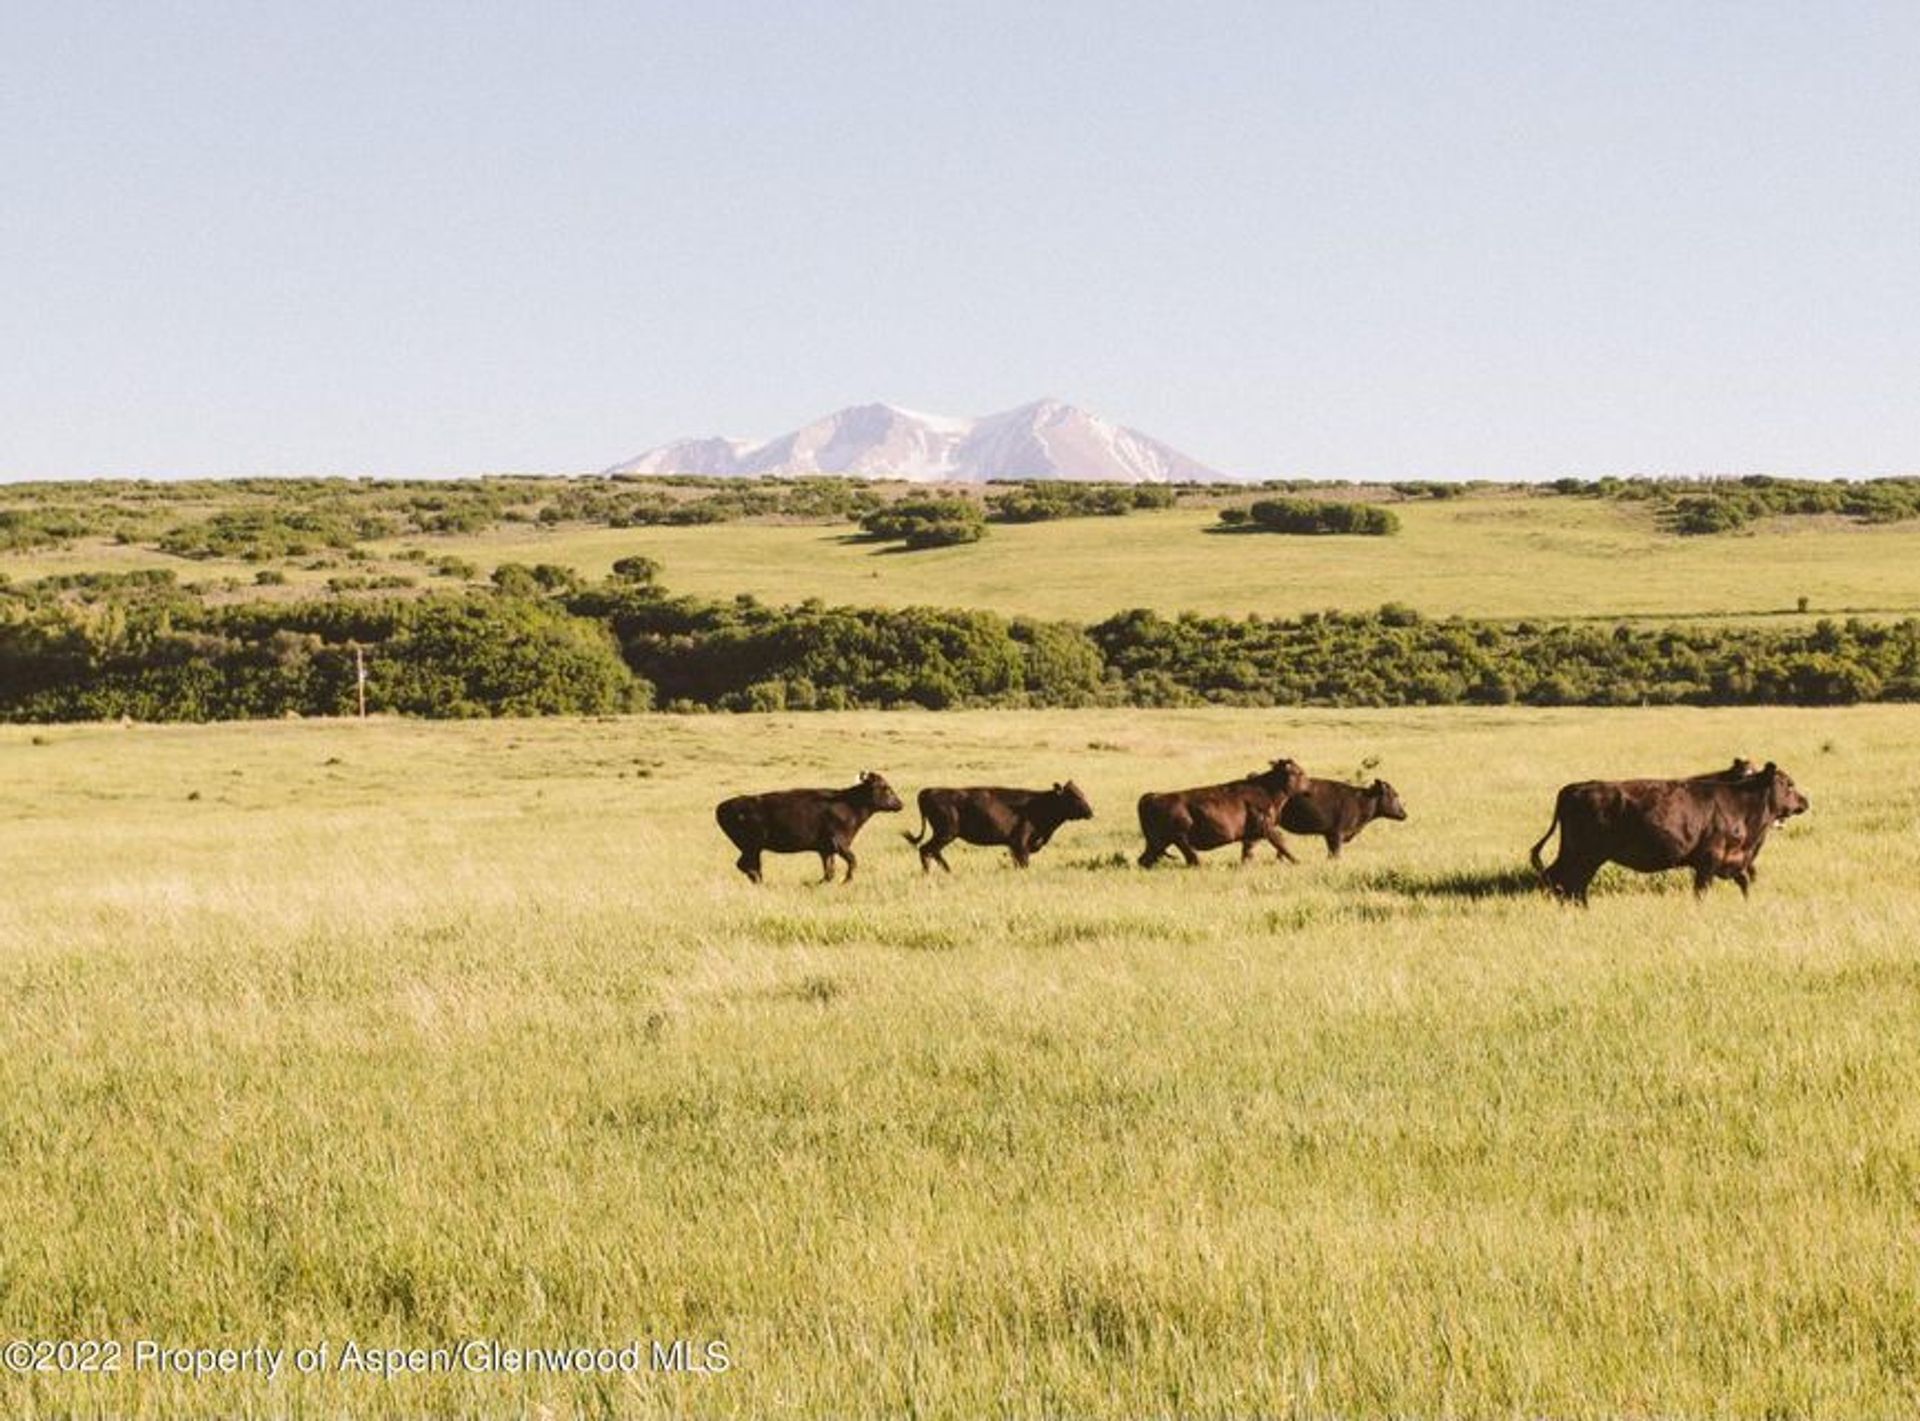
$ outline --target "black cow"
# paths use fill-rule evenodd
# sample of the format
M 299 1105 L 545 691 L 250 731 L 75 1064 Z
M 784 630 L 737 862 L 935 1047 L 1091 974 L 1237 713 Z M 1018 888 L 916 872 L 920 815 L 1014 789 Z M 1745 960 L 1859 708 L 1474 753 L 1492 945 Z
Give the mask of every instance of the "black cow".
M 813 852 L 820 854 L 825 882 L 833 881 L 833 860 L 837 856 L 846 862 L 846 881 L 850 882 L 857 863 L 850 844 L 873 813 L 901 811 L 903 803 L 880 774 L 864 771 L 857 784 L 845 789 L 797 789 L 738 796 L 722 801 L 715 809 L 716 822 L 741 852 L 735 864 L 754 883 L 762 882 L 761 861 L 762 852 L 792 853 Z
M 1322 836 L 1330 857 L 1338 857 L 1344 844 L 1351 841 L 1364 826 L 1376 818 L 1404 821 L 1407 817 L 1404 805 L 1391 785 L 1379 778 L 1363 789 L 1337 781 L 1312 778 L 1304 789 L 1288 798 L 1279 812 L 1280 828 L 1295 833 Z M 1293 856 L 1283 848 L 1282 854 L 1290 860 Z
M 1740 779 L 1589 781 L 1570 784 L 1560 789 L 1551 826 L 1529 852 L 1533 866 L 1555 896 L 1585 904 L 1589 885 L 1601 866 L 1612 861 L 1639 872 L 1657 872 L 1684 867 L 1692 869 L 1696 894 L 1703 894 L 1715 878 L 1730 878 L 1748 893 L 1753 862 L 1773 824 L 1810 809 L 1810 802 L 1786 773 L 1770 762 L 1759 771 Z M 1553 865 L 1543 865 L 1541 851 L 1557 828 L 1561 836 L 1560 851 Z
M 1045 845 L 1064 821 L 1092 819 L 1093 810 L 1082 792 L 1071 781 L 1043 790 L 994 787 L 928 788 L 919 792 L 918 805 L 922 818 L 921 833 L 902 833 L 917 848 L 924 872 L 936 861 L 947 872 L 952 871 L 941 850 L 956 839 L 979 846 L 1006 845 L 1018 867 L 1027 868 L 1031 855 Z
M 1178 849 L 1189 866 L 1198 866 L 1198 851 L 1240 842 L 1243 862 L 1250 858 L 1258 841 L 1267 840 L 1285 857 L 1277 820 L 1288 798 L 1304 789 L 1310 778 L 1297 762 L 1286 758 L 1275 760 L 1267 770 L 1225 783 L 1177 791 L 1143 794 L 1138 803 L 1138 818 L 1147 845 L 1138 860 L 1141 867 L 1152 867 L 1171 847 Z

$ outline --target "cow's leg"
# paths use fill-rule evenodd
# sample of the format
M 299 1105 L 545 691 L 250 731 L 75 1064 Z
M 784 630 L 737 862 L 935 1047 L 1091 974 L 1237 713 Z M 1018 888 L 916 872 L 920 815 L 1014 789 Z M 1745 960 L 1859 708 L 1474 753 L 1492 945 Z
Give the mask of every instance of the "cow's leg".
M 1138 866 L 1144 869 L 1152 867 L 1166 852 L 1167 844 L 1163 842 L 1157 843 L 1149 838 L 1144 850 L 1137 860 Z
M 1340 858 L 1344 840 L 1338 831 L 1333 831 L 1324 835 L 1329 858 Z
M 844 881 L 850 883 L 853 878 L 857 861 L 850 847 L 841 847 L 837 851 L 840 858 L 844 860 L 846 867 Z
M 1598 866 L 1583 866 L 1563 853 L 1543 869 L 1541 875 L 1552 895 L 1560 902 L 1576 902 L 1584 906 L 1586 901 L 1586 889 Z
M 1201 861 L 1198 854 L 1184 837 L 1174 841 L 1174 845 L 1182 855 L 1188 867 L 1193 868 L 1199 867 Z
M 1709 862 L 1693 866 L 1693 890 L 1697 900 L 1705 897 L 1716 875 L 1716 867 Z
M 1016 827 L 1009 840 L 1009 851 L 1017 868 L 1025 869 L 1029 867 L 1031 852 L 1030 833 L 1025 825 Z
M 1268 832 L 1267 839 L 1276 850 L 1279 860 L 1291 864 L 1299 862 L 1286 846 L 1277 822 Z
M 1552 867 L 1561 874 L 1560 880 L 1569 898 L 1583 908 L 1589 906 L 1588 889 L 1605 861 L 1568 860 L 1563 857 Z
M 833 867 L 834 851 L 830 849 L 824 849 L 819 851 L 823 872 L 822 882 L 831 883 L 834 879 L 834 871 Z
M 953 842 L 953 835 L 942 839 L 931 840 L 926 851 L 949 875 L 952 871 L 950 865 L 944 856 L 943 849 Z
M 755 850 L 744 850 L 736 861 L 736 867 L 754 883 L 762 883 L 761 860 L 759 852 Z

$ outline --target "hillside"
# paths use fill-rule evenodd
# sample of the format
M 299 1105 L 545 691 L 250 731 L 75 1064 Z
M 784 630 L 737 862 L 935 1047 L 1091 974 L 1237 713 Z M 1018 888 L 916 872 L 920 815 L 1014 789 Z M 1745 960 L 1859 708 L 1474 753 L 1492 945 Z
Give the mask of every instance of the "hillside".
M 862 539 L 853 520 L 865 509 L 918 490 L 845 481 L 515 479 L 419 485 L 318 481 L 0 487 L 0 575 L 17 583 L 98 572 L 166 571 L 212 600 L 413 594 L 481 582 L 500 563 L 556 563 L 594 578 L 633 554 L 657 559 L 670 590 L 722 598 L 745 592 L 781 605 L 812 598 L 856 606 L 934 605 L 1090 621 L 1133 606 L 1161 611 L 1286 616 L 1329 609 L 1368 610 L 1393 600 L 1432 616 L 1678 619 L 1767 618 L 1840 613 L 1891 619 L 1920 613 L 1913 523 L 1862 523 L 1831 516 L 1768 517 L 1714 536 L 1676 536 L 1653 503 L 1555 495 L 1550 489 L 1485 487 L 1448 500 L 1402 496 L 1387 488 L 1323 490 L 1326 495 L 1386 500 L 1401 525 L 1395 537 L 1231 536 L 1212 531 L 1221 506 L 1259 493 L 1182 487 L 1172 509 L 993 526 L 979 543 L 908 553 Z M 722 521 L 642 524 L 636 518 L 685 514 Z
M 460 539 L 429 541 L 481 564 L 550 561 L 600 576 L 616 558 L 639 552 L 662 562 L 664 581 L 674 589 L 714 597 L 746 592 L 779 604 L 816 598 L 851 605 L 975 607 L 1010 614 L 1091 619 L 1134 605 L 1161 611 L 1286 616 L 1329 609 L 1364 610 L 1397 600 L 1432 616 L 1527 617 L 1740 618 L 1793 613 L 1803 595 L 1812 611 L 1901 616 L 1920 613 L 1920 568 L 1912 563 L 1913 529 L 1779 521 L 1724 539 L 1676 539 L 1657 532 L 1643 511 L 1613 505 L 1510 494 L 1452 502 L 1396 505 L 1403 531 L 1391 538 L 1228 537 L 1212 532 L 1213 511 L 1189 509 L 1001 527 L 977 544 L 903 554 L 852 539 L 843 529 L 769 524 L 619 530 L 579 527 L 501 529 Z

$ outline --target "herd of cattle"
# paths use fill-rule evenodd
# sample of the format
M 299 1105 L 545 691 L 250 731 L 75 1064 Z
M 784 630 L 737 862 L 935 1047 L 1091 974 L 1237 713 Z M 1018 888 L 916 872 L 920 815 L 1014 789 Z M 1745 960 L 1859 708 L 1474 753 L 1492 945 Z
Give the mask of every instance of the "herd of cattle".
M 1555 897 L 1585 904 L 1592 879 L 1608 861 L 1643 873 L 1690 868 L 1696 893 L 1704 893 L 1716 878 L 1730 879 L 1747 895 L 1756 876 L 1755 860 L 1772 826 L 1809 809 L 1811 803 L 1779 766 L 1736 759 L 1725 769 L 1682 779 L 1594 780 L 1568 784 L 1559 791 L 1549 829 L 1529 851 L 1533 866 Z M 1296 761 L 1282 757 L 1263 770 L 1226 783 L 1141 795 L 1136 809 L 1146 845 L 1137 862 L 1150 868 L 1174 848 L 1193 867 L 1203 851 L 1238 843 L 1243 862 L 1263 840 L 1292 862 L 1281 831 L 1322 837 L 1332 857 L 1374 818 L 1405 820 L 1408 812 L 1392 786 L 1379 779 L 1364 787 L 1310 777 Z M 835 858 L 844 861 L 849 882 L 857 863 L 851 844 L 871 815 L 905 808 L 883 776 L 867 771 L 849 788 L 784 790 L 732 797 L 716 806 L 717 823 L 740 852 L 736 865 L 752 882 L 761 883 L 763 853 L 818 853 L 825 881 L 833 881 Z M 1093 818 L 1092 805 L 1070 780 L 1043 790 L 985 787 L 923 789 L 918 796 L 920 831 L 903 836 L 917 848 L 923 872 L 935 865 L 952 872 L 943 851 L 953 842 L 1006 847 L 1022 869 L 1065 823 Z M 1541 850 L 1558 831 L 1561 850 L 1552 865 L 1543 863 Z

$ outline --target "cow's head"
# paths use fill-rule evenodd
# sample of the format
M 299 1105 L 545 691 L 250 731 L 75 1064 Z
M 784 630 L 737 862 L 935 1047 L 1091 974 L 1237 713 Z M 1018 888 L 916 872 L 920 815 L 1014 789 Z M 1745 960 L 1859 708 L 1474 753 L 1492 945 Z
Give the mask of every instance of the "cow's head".
M 1084 820 L 1094 818 L 1091 806 L 1080 788 L 1070 780 L 1064 783 L 1055 783 L 1052 792 L 1062 809 L 1064 816 L 1067 820 Z
M 859 801 L 874 811 L 898 811 L 903 809 L 903 803 L 884 778 L 876 772 L 863 771 L 860 776 L 858 791 Z
M 1310 778 L 1298 763 L 1290 758 L 1280 758 L 1273 761 L 1268 769 L 1248 778 L 1253 782 L 1275 794 L 1290 796 L 1305 792 Z
M 1368 794 L 1372 802 L 1376 817 L 1400 821 L 1406 820 L 1408 816 L 1404 804 L 1393 787 L 1385 780 L 1375 779 L 1369 787 Z
M 1766 788 L 1768 806 L 1777 822 L 1808 811 L 1810 807 L 1810 799 L 1798 789 L 1788 774 L 1771 761 L 1758 773 Z

